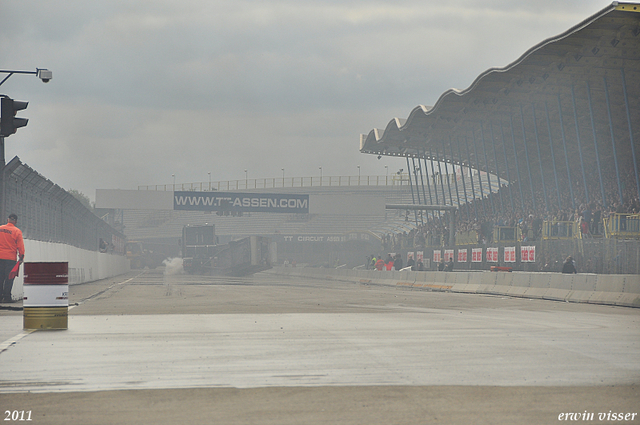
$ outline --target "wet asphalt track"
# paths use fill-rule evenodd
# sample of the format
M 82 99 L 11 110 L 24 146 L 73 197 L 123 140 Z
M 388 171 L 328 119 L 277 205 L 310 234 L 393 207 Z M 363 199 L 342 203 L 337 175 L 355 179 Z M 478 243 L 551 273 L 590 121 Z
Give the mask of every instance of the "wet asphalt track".
M 610 409 L 640 410 L 640 311 L 635 309 L 459 294 L 439 293 L 325 281 L 290 279 L 265 273 L 245 278 L 164 276 L 159 268 L 70 288 L 69 330 L 22 332 L 22 312 L 1 309 L 0 397 L 2 410 L 26 409 L 38 414 L 32 423 L 144 423 L 131 418 L 135 416 L 162 423 L 175 423 L 176 418 L 151 403 L 169 393 L 186 405 L 206 423 L 369 423 L 465 423 L 472 417 L 474 423 L 555 423 L 563 411 Z M 105 404 L 91 398 L 100 393 L 100 400 L 142 398 L 124 413 L 110 402 Z M 86 400 L 75 416 L 73 403 L 55 412 L 49 407 L 72 395 Z M 273 400 L 252 416 L 250 405 L 259 406 L 270 393 Z M 118 422 L 99 422 L 106 412 L 118 415 Z M 217 407 L 210 393 L 227 400 Z M 437 402 L 431 392 L 450 395 Z M 33 398 L 32 406 L 24 406 L 25 394 Z M 414 398 L 422 402 L 403 405 Z M 219 413 L 205 416 L 212 408 Z M 538 400 L 526 401 L 534 393 Z M 371 413 L 371 420 L 359 422 Z

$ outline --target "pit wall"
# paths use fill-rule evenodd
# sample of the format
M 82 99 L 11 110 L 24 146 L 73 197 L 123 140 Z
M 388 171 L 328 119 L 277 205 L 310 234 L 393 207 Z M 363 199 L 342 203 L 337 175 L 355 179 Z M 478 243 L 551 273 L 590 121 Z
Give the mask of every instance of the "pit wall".
M 130 270 L 129 262 L 124 256 L 80 249 L 69 245 L 30 240 L 24 240 L 25 246 L 25 262 L 68 262 L 69 272 L 68 281 L 70 285 L 84 283 L 120 275 Z M 24 266 L 20 266 L 20 274 L 14 281 L 12 293 L 13 298 L 21 299 L 23 295 L 23 276 Z
M 424 272 L 402 271 L 382 271 L 312 268 L 276 267 L 268 272 L 275 274 L 349 282 L 361 284 L 391 286 L 421 290 L 460 293 L 485 294 L 541 299 L 559 301 L 610 305 L 640 308 L 640 275 L 571 274 L 532 272 L 492 272 L 488 271 L 468 272 L 446 272 L 428 271 Z

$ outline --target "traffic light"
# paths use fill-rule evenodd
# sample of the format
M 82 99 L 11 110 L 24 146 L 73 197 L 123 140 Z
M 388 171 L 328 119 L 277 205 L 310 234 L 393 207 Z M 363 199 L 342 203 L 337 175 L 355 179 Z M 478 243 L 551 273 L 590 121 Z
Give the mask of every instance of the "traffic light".
M 14 100 L 6 96 L 1 97 L 0 137 L 7 137 L 15 133 L 18 128 L 26 126 L 29 120 L 25 118 L 18 118 L 15 116 L 18 111 L 26 109 L 28 105 L 28 102 Z

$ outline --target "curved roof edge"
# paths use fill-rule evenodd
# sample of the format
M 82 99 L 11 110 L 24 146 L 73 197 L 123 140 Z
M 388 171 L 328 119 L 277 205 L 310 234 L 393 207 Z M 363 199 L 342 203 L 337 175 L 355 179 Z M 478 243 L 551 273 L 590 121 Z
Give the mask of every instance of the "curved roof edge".
M 371 143 L 383 143 L 388 131 L 395 132 L 399 132 L 410 125 L 417 115 L 422 114 L 426 116 L 436 112 L 439 106 L 443 103 L 445 98 L 451 95 L 461 97 L 472 91 L 480 82 L 484 78 L 491 74 L 506 72 L 512 69 L 525 60 L 528 56 L 547 45 L 561 40 L 569 36 L 618 8 L 624 10 L 626 6 L 634 5 L 631 3 L 623 3 L 615 1 L 608 6 L 577 24 L 560 34 L 546 39 L 530 48 L 517 59 L 513 62 L 504 67 L 493 67 L 481 73 L 472 83 L 468 88 L 461 90 L 453 88 L 447 90 L 439 97 L 433 107 L 429 107 L 422 105 L 415 107 L 406 119 L 393 118 L 387 125 L 384 130 L 378 129 L 371 130 L 368 135 L 361 134 L 360 143 L 360 150 L 362 153 L 389 154 L 395 156 L 402 156 L 403 152 L 392 152 L 388 153 L 364 148 Z M 401 121 L 402 125 L 398 125 Z

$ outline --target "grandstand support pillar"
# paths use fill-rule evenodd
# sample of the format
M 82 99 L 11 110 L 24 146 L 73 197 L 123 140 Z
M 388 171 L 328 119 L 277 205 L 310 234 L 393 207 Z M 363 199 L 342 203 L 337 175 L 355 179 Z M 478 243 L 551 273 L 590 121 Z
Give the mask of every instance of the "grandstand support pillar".
M 493 215 L 496 211 L 494 206 L 490 172 L 489 165 L 487 157 L 486 146 L 484 134 L 483 124 L 484 123 L 480 122 L 480 134 L 485 163 L 485 167 L 487 175 L 487 181 L 489 189 L 489 195 L 488 195 Z
M 551 129 L 550 118 L 547 102 L 545 100 L 545 109 L 547 125 L 548 133 L 549 137 L 550 149 L 555 181 L 556 188 L 558 200 L 558 210 L 562 209 L 561 198 L 561 194 L 559 186 L 555 156 L 553 146 L 553 141 Z
M 559 115 L 560 125 L 565 157 L 565 161 L 567 170 L 568 180 L 573 211 L 576 209 L 575 200 L 573 192 L 572 182 L 568 156 L 567 149 L 566 138 L 564 128 L 561 100 L 558 93 L 558 101 Z
M 471 160 L 469 148 L 468 143 L 466 137 L 464 137 L 464 139 L 466 147 L 468 163 L 469 167 L 470 181 L 472 191 L 472 195 L 474 202 L 473 202 L 475 217 L 476 221 L 478 219 L 477 208 L 477 202 L 475 202 L 475 190 L 472 172 L 471 164 Z
M 472 136 L 472 140 L 474 151 L 475 158 L 476 162 L 476 168 L 478 171 L 478 179 L 480 194 L 482 202 L 481 201 L 483 217 L 486 216 L 486 212 L 484 200 L 484 193 L 481 176 L 481 166 L 479 161 L 479 157 L 477 149 L 477 144 L 475 138 L 475 133 L 473 129 L 471 130 Z
M 418 168 L 420 176 L 421 187 L 423 196 L 424 204 L 427 204 L 426 198 L 426 194 L 424 184 L 424 179 L 423 166 L 420 161 L 420 157 L 419 155 L 417 159 L 418 163 Z M 426 162 L 425 164 L 424 170 L 426 173 Z
M 411 174 L 412 170 L 411 170 L 409 161 L 408 156 L 404 158 L 406 158 L 407 166 L 407 170 L 410 184 L 410 188 L 412 196 L 412 201 L 415 205 L 415 198 L 413 189 L 413 185 L 411 177 Z M 415 219 L 416 225 L 418 224 L 417 213 L 417 211 L 415 211 Z
M 455 164 L 452 162 L 453 174 L 453 178 L 455 186 L 457 201 L 457 205 L 461 204 L 458 185 L 457 180 L 457 176 L 455 170 Z M 452 161 L 454 160 L 452 159 L 454 158 L 453 149 L 451 137 L 449 137 L 449 144 Z
M 447 185 L 449 194 L 450 202 L 451 205 L 455 205 L 454 204 L 452 197 L 451 184 L 450 180 L 451 180 L 450 176 L 448 172 L 448 166 L 446 160 L 444 163 L 445 169 L 445 173 L 447 177 Z M 443 147 L 443 158 L 446 157 L 446 144 L 443 137 L 442 143 Z M 451 158 L 452 162 L 453 158 Z
M 526 211 L 524 203 L 524 199 L 522 187 L 522 180 L 520 172 L 519 167 L 518 155 L 516 146 L 514 129 L 513 122 L 513 114 L 511 111 L 510 116 L 510 124 L 512 140 L 513 147 L 514 153 L 514 157 L 516 168 L 517 177 L 519 192 L 521 202 L 522 214 Z
M 432 178 L 433 184 L 436 203 L 437 204 L 439 204 L 438 193 L 437 187 L 437 183 L 435 178 L 433 160 L 433 155 L 430 147 L 429 155 L 430 157 L 430 161 L 431 169 L 430 167 Z M 440 211 L 438 211 L 438 215 L 440 218 Z
M 538 159 L 540 168 L 541 176 L 541 180 L 543 192 L 543 197 L 545 204 L 545 210 L 549 213 L 549 207 L 547 194 L 545 181 L 543 168 L 542 163 L 542 159 L 540 146 L 540 142 L 537 127 L 537 119 L 536 114 L 535 105 L 536 104 L 532 103 L 532 109 L 534 129 L 534 133 L 536 141 L 537 148 L 538 154 Z
M 442 192 L 442 199 L 444 204 L 446 204 L 446 197 L 444 187 L 444 180 L 441 167 L 441 160 L 437 160 L 438 167 L 438 171 L 440 179 L 440 184 Z M 443 151 L 443 158 L 445 156 Z M 436 156 L 437 154 L 437 149 L 436 151 Z
M 501 210 L 504 210 L 503 198 L 501 188 L 501 179 L 500 175 L 498 162 L 497 158 L 496 141 L 494 135 L 492 122 L 489 120 L 491 143 L 493 147 L 494 158 L 498 188 L 498 192 L 497 190 Z
M 598 149 L 597 136 L 593 111 L 591 93 L 589 81 L 586 81 L 587 86 L 588 104 L 589 102 L 590 117 L 594 142 L 594 146 L 596 157 L 596 161 L 598 170 L 600 189 L 601 189 L 602 203 L 603 206 L 606 206 L 606 197 L 604 189 L 603 181 Z
M 460 140 L 461 139 L 457 138 L 457 144 L 460 161 L 461 181 L 462 179 L 463 190 L 465 202 L 465 204 L 468 204 L 468 199 L 465 180 L 464 170 L 463 166 L 464 164 L 462 158 L 461 150 L 460 145 Z M 467 217 L 470 221 L 470 214 L 468 206 L 466 209 L 467 211 Z
M 429 205 L 433 205 L 434 203 L 432 195 L 432 191 L 431 178 L 429 174 L 429 169 L 427 163 L 427 159 L 426 148 L 423 152 L 423 168 L 426 175 L 427 191 L 428 189 L 429 197 Z M 432 211 L 431 218 L 435 218 L 435 215 Z
M 511 211 L 515 211 L 513 196 L 511 186 L 512 188 L 512 182 L 510 176 L 510 172 L 509 168 L 507 151 L 505 138 L 504 133 L 504 127 L 501 121 L 500 125 L 503 149 L 505 160 L 506 171 L 507 175 L 508 185 L 509 197 L 511 205 Z
M 411 162 L 413 167 L 413 171 L 416 188 L 416 195 L 418 200 L 418 204 L 422 204 L 422 200 L 421 200 L 419 188 L 418 173 L 420 169 L 419 162 L 418 163 L 418 167 L 416 167 L 415 158 L 414 159 L 413 157 Z
M 429 204 L 433 205 L 433 200 L 432 196 L 430 180 L 427 166 L 426 157 L 426 151 L 427 150 L 423 151 L 423 167 L 425 172 L 427 176 L 427 187 L 429 195 Z M 426 200 L 426 195 L 425 198 Z
M 454 209 L 449 211 L 449 246 L 455 246 L 456 222 L 456 209 Z
M 420 164 L 418 160 L 418 167 L 416 167 L 415 158 L 412 158 L 413 172 L 415 181 L 416 189 L 416 195 L 418 200 L 418 204 L 422 204 L 422 201 L 420 197 L 420 186 L 418 180 L 418 173 L 420 170 Z M 422 224 L 424 224 L 422 215 L 420 215 L 420 220 Z M 416 225 L 417 223 L 417 219 L 418 219 L 417 215 L 417 211 L 416 214 Z M 426 198 L 425 200 L 425 205 L 426 203 Z
M 455 246 L 456 211 L 458 210 L 458 207 L 451 205 L 427 205 L 405 204 L 388 204 L 384 206 L 386 209 L 405 210 L 419 210 L 444 211 L 449 212 L 449 246 Z
M 532 176 L 530 163 L 531 163 L 528 151 L 528 145 L 526 136 L 523 107 L 524 106 L 520 105 L 521 121 L 522 130 L 523 138 L 523 143 L 525 152 L 526 164 L 527 169 L 529 178 L 529 184 L 531 191 L 533 210 L 535 211 L 537 210 L 534 190 L 533 185 L 533 180 Z
M 486 211 L 484 199 L 484 193 L 481 176 L 481 166 L 479 157 L 477 149 L 477 145 L 475 137 L 475 133 L 472 128 L 472 140 L 474 151 L 475 158 L 476 162 L 476 167 L 478 171 L 478 179 L 480 192 L 483 216 L 486 216 Z
M 637 161 L 634 145 L 634 141 L 630 111 L 627 90 L 624 68 L 621 68 L 621 73 L 623 89 L 626 110 L 631 148 L 632 157 L 632 161 L 634 165 L 635 176 L 636 182 L 636 189 L 640 199 L 640 179 L 638 167 L 638 159 Z
M 574 113 L 574 118 L 576 129 L 576 136 L 578 147 L 580 161 L 583 180 L 585 195 L 586 204 L 590 204 L 590 200 L 588 190 L 585 170 L 581 145 L 581 141 L 579 131 L 579 126 L 577 110 L 577 104 L 575 98 L 575 91 L 573 83 L 571 86 L 571 91 L 572 101 Z
M 608 86 L 606 76 L 603 77 L 605 95 L 607 107 L 609 123 L 610 131 L 611 135 L 612 149 L 615 167 L 619 200 L 622 205 L 623 201 L 623 198 L 621 186 L 620 175 L 617 157 L 616 147 L 615 142 L 614 130 L 612 118 L 611 107 L 608 90 Z

